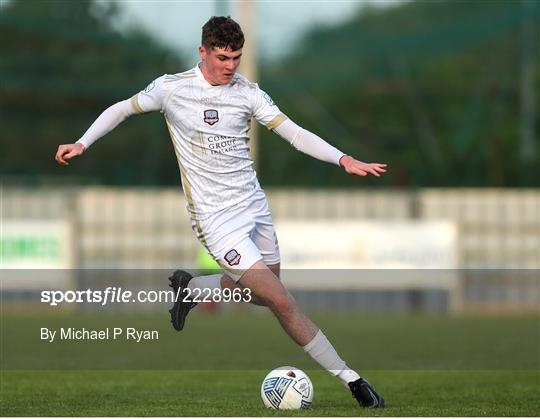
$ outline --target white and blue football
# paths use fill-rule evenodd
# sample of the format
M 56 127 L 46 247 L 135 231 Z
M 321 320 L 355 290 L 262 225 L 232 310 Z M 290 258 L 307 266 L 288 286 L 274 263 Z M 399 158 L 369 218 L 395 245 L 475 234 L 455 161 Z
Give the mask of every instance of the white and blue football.
M 312 383 L 308 376 L 302 371 L 294 367 L 284 366 L 271 371 L 264 379 L 261 388 L 261 395 L 264 405 L 268 408 L 280 410 L 286 410 L 307 409 L 311 406 L 314 392 Z

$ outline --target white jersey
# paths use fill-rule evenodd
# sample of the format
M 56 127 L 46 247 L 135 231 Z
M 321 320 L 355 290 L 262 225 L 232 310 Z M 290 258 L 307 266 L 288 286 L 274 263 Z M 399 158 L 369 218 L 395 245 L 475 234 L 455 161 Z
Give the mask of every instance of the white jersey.
M 207 82 L 198 66 L 191 70 L 173 75 L 165 75 L 155 80 L 144 90 L 133 96 L 132 103 L 139 113 L 159 110 L 164 114 L 179 164 L 183 187 L 191 217 L 196 220 L 203 219 L 217 212 L 246 200 L 260 189 L 249 153 L 249 130 L 252 117 L 269 129 L 273 129 L 287 119 L 264 91 L 241 75 L 236 73 L 229 84 L 214 86 Z

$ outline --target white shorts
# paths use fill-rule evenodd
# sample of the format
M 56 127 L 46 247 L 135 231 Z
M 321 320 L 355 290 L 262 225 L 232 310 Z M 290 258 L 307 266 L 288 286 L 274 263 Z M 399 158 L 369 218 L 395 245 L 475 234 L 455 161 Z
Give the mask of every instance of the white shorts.
M 261 189 L 247 201 L 217 213 L 202 221 L 192 221 L 192 227 L 199 240 L 205 247 L 209 253 L 220 265 L 233 280 L 238 281 L 244 272 L 261 260 L 267 265 L 272 265 L 280 262 L 280 257 L 277 239 L 265 194 Z

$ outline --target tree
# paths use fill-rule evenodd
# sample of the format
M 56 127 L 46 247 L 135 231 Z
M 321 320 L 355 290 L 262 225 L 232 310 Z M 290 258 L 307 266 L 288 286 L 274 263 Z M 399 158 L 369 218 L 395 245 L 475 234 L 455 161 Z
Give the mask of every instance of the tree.
M 76 141 L 101 111 L 115 102 L 128 98 L 144 87 L 157 76 L 166 72 L 177 72 L 186 68 L 178 56 L 141 31 L 134 30 L 123 34 L 114 30 L 111 22 L 120 11 L 115 4 L 105 7 L 88 0 L 74 2 L 56 1 L 26 1 L 12 1 L 0 10 L 0 33 L 2 94 L 0 98 L 2 135 L 0 158 L 4 181 L 11 175 L 28 182 L 43 182 L 50 178 L 79 180 L 118 184 L 139 184 L 178 183 L 178 170 L 166 128 L 158 114 L 144 116 L 126 121 L 120 130 L 116 130 L 75 164 L 70 166 L 69 175 L 53 161 L 58 144 Z
M 389 162 L 389 174 L 375 181 L 395 186 L 514 186 L 522 184 L 519 150 L 520 110 L 520 31 L 524 21 L 530 22 L 539 34 L 540 3 L 529 0 L 525 9 L 522 2 L 501 0 L 463 1 L 413 1 L 382 10 L 367 9 L 340 26 L 315 29 L 306 34 L 300 47 L 287 59 L 263 73 L 263 83 L 285 112 L 307 128 L 317 132 L 344 151 L 370 161 Z M 282 151 L 283 146 L 263 133 L 260 150 L 262 181 L 267 185 L 287 184 L 322 185 L 359 185 L 356 179 L 343 179 L 339 171 L 325 167 L 323 172 L 309 158 Z M 302 176 L 292 178 L 287 170 L 273 170 L 277 163 L 281 168 L 292 167 Z M 536 103 L 540 104 L 539 71 L 535 76 Z M 539 44 L 537 35 L 532 49 L 538 61 Z M 528 184 L 538 184 L 538 177 L 532 176 Z M 538 127 L 540 109 L 538 105 L 535 118 Z M 540 158 L 538 154 L 533 160 L 538 164 Z M 279 153 L 279 164 L 273 157 Z

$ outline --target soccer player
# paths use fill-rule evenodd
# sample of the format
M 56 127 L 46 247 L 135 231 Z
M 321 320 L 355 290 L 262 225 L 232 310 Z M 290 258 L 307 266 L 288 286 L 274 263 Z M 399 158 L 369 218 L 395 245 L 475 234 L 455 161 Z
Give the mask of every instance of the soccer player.
M 286 333 L 316 361 L 349 388 L 360 405 L 367 408 L 384 407 L 384 400 L 368 382 L 346 364 L 320 329 L 300 311 L 294 299 L 280 281 L 280 254 L 265 194 L 258 182 L 249 153 L 248 134 L 252 117 L 287 141 L 297 149 L 317 159 L 340 166 L 349 174 L 362 176 L 371 175 L 378 176 L 386 171 L 385 164 L 361 162 L 335 148 L 316 135 L 300 127 L 282 113 L 267 93 L 236 72 L 241 60 L 244 36 L 239 25 L 229 17 L 213 17 L 202 27 L 202 41 L 199 50 L 201 61 L 196 67 L 182 73 L 171 75 L 166 74 L 154 80 L 142 91 L 107 108 L 76 143 L 59 146 L 56 156 L 58 164 L 67 165 L 70 159 L 83 153 L 97 140 L 112 130 L 129 116 L 157 110 L 164 115 L 176 154 L 193 229 L 198 239 L 224 270 L 223 275 L 207 275 L 193 278 L 188 272 L 177 270 L 170 279 L 172 288 L 183 296 L 186 289 L 250 289 L 253 303 L 267 306 L 277 318 Z M 182 330 L 188 313 L 196 304 L 179 297 L 170 311 L 172 324 L 177 331 Z

